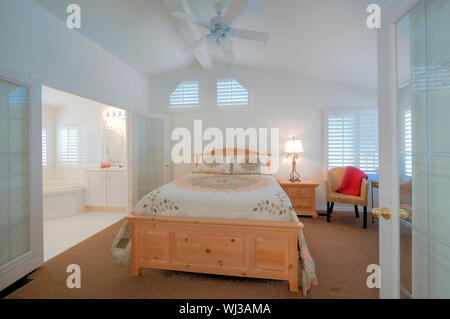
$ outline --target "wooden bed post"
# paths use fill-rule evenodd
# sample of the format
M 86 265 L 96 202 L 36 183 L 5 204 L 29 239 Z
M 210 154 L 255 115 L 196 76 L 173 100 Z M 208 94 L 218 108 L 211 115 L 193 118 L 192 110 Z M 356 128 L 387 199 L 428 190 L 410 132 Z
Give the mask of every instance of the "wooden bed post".
M 129 223 L 131 230 L 131 274 L 134 276 L 138 276 L 140 275 L 140 271 L 138 263 L 138 253 L 136 249 L 138 247 L 136 239 L 137 237 L 135 232 L 136 228 L 134 223 Z
M 299 290 L 299 255 L 298 246 L 299 248 L 298 241 L 298 234 L 295 234 L 290 236 L 289 243 L 289 291 L 292 292 L 298 292 Z

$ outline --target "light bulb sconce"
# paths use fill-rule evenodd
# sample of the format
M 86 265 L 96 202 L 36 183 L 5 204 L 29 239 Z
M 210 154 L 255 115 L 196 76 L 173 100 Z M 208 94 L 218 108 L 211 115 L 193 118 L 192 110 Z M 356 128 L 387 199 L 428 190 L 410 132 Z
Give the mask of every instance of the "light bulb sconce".
M 120 132 L 124 132 L 125 130 L 125 126 L 126 112 L 124 111 L 105 111 L 103 114 L 104 118 L 106 122 L 106 129 L 112 130 Z
M 105 111 L 103 115 L 104 115 L 105 118 L 125 118 L 126 116 L 126 115 L 125 111 Z

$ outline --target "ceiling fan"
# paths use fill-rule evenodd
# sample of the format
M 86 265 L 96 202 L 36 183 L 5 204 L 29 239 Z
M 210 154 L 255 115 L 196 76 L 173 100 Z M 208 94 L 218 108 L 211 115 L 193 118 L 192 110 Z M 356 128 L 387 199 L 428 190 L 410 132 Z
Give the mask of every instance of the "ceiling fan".
M 226 11 L 224 1 L 215 1 L 215 7 L 217 15 L 207 22 L 185 13 L 181 11 L 175 11 L 171 13 L 173 17 L 201 26 L 209 30 L 209 34 L 190 44 L 184 50 L 194 50 L 206 41 L 207 43 L 215 45 L 222 48 L 224 56 L 228 58 L 233 58 L 232 47 L 233 43 L 229 39 L 233 37 L 265 43 L 269 38 L 269 33 L 264 32 L 245 30 L 233 28 L 231 25 L 247 4 L 247 0 L 232 0 Z

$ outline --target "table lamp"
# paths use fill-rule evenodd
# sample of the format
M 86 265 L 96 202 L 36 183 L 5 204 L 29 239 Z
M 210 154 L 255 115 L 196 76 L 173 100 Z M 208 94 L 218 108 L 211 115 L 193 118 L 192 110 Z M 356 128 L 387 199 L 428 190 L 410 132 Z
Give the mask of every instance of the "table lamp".
M 300 176 L 296 170 L 296 161 L 299 157 L 299 154 L 304 152 L 302 141 L 297 139 L 294 137 L 287 141 L 285 150 L 288 155 L 287 157 L 291 159 L 292 161 L 292 171 L 290 175 L 290 179 L 288 179 L 292 182 L 299 182 L 300 180 Z

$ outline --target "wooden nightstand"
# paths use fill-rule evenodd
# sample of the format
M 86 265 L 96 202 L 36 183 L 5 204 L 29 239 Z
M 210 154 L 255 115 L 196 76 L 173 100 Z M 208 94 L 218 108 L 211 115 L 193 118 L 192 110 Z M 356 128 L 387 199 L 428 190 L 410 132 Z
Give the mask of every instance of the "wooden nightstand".
M 288 195 L 297 214 L 297 215 L 310 216 L 314 218 L 318 217 L 316 210 L 315 190 L 320 184 L 313 180 L 303 180 L 300 182 L 296 182 L 292 183 L 287 179 L 278 179 L 278 182 L 283 189 Z

